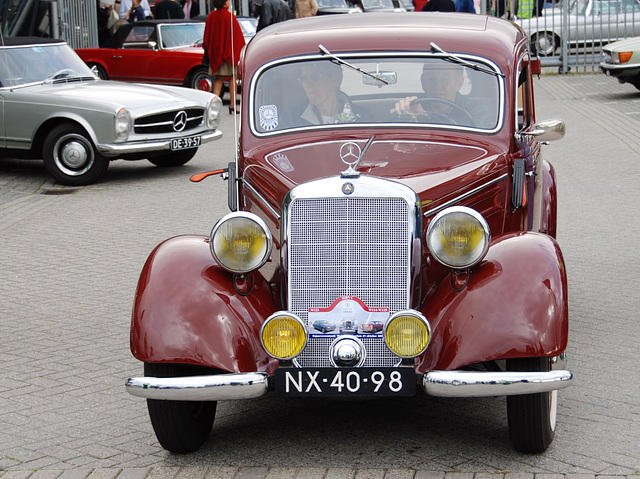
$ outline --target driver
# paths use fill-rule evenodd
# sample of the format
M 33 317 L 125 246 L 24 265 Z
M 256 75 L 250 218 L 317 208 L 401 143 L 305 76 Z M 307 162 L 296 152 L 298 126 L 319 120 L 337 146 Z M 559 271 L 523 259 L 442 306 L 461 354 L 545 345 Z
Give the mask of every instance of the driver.
M 408 114 L 415 118 L 420 115 L 441 123 L 445 119 L 451 120 L 457 124 L 469 124 L 472 118 L 468 112 L 468 105 L 463 96 L 459 92 L 464 82 L 464 74 L 463 67 L 459 65 L 424 63 L 421 78 L 421 84 L 426 96 L 420 99 L 416 96 L 407 97 L 398 101 L 390 112 L 397 115 L 404 115 Z

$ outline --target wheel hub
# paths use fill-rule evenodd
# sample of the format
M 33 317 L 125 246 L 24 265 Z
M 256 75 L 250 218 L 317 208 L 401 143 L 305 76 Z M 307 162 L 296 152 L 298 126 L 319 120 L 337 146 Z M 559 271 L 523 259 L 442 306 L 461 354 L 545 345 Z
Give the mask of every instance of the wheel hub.
M 87 163 L 88 157 L 87 151 L 81 143 L 77 141 L 72 141 L 63 146 L 61 153 L 61 161 L 67 166 L 72 169 L 78 169 Z

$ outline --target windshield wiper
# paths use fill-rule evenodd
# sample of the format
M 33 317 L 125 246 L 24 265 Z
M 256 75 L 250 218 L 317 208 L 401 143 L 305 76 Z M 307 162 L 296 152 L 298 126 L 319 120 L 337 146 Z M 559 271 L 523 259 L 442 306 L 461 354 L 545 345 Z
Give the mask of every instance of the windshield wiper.
M 452 62 L 461 64 L 474 70 L 483 72 L 497 76 L 504 77 L 504 74 L 491 69 L 485 68 L 473 63 L 467 61 L 451 53 L 445 51 L 433 42 L 430 42 L 431 51 L 439 53 L 445 55 L 445 59 Z
M 330 56 L 331 58 L 339 63 L 344 65 L 352 69 L 370 77 L 385 84 L 389 84 L 389 82 L 378 76 L 372 73 L 364 71 L 360 68 L 345 61 L 333 54 L 325 47 L 320 43 L 318 46 L 321 52 L 325 54 Z

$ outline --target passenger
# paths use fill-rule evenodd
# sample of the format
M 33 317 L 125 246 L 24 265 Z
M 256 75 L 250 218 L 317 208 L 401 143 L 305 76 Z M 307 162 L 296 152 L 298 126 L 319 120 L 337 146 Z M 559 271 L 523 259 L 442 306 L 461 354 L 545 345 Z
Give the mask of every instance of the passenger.
M 343 76 L 341 66 L 329 61 L 304 64 L 301 69 L 300 81 L 308 99 L 307 103 L 293 107 L 283 115 L 283 122 L 286 127 L 341 123 L 351 123 L 365 116 L 364 112 L 354 108 L 348 96 L 340 89 Z
M 181 5 L 175 0 L 161 0 L 155 4 L 154 11 L 154 19 L 184 19 L 185 15 L 184 11 Z
M 390 112 L 397 115 L 424 116 L 427 123 L 429 119 L 439 123 L 443 122 L 472 126 L 474 122 L 469 112 L 472 105 L 459 93 L 464 83 L 464 72 L 461 66 L 448 64 L 443 62 L 443 65 L 436 65 L 432 63 L 425 63 L 421 77 L 421 84 L 426 97 L 421 98 L 414 96 L 407 97 L 398 101 Z
M 120 18 L 132 22 L 144 19 L 151 16 L 151 11 L 148 0 L 121 0 L 120 5 L 119 14 Z

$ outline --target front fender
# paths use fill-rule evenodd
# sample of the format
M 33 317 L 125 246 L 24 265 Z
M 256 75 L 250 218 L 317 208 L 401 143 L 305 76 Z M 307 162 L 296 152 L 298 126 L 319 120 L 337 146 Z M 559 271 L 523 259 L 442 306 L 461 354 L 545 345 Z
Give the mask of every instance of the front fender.
M 259 334 L 262 323 L 270 314 L 279 309 L 268 283 L 258 272 L 251 273 L 254 283 L 253 290 L 246 296 L 239 294 L 234 287 L 232 274 L 221 269 L 214 261 L 209 248 L 208 238 L 203 236 L 179 236 L 161 243 L 149 256 L 140 276 L 133 308 L 130 339 L 131 351 L 137 359 L 147 362 L 168 362 L 201 365 L 236 373 L 243 372 L 272 371 L 278 363 L 264 352 L 259 340 Z
M 568 308 L 566 271 L 562 254 L 555 240 L 547 235 L 530 232 L 506 234 L 493 241 L 485 260 L 471 271 L 467 284 L 457 292 L 452 286 L 458 279 L 449 276 L 444 279 L 422 309 L 432 326 L 432 339 L 429 348 L 417 361 L 416 368 L 419 373 L 434 370 L 452 370 L 483 361 L 506 358 L 556 356 L 565 350 L 568 340 Z

